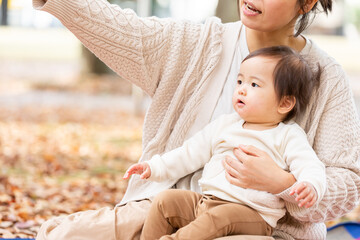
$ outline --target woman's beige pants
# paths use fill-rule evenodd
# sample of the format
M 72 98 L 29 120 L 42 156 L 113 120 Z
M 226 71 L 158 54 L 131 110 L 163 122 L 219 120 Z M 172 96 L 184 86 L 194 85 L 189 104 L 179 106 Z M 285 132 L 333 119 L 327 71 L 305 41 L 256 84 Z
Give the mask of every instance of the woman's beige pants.
M 123 206 L 112 209 L 108 208 L 104 208 L 97 210 L 92 210 L 79 212 L 63 217 L 59 217 L 51 219 L 44 223 L 41 227 L 35 240 L 118 240 L 139 240 L 141 231 L 147 213 L 150 208 L 151 202 L 148 200 L 143 200 L 138 202 L 131 202 Z M 221 238 L 221 240 L 274 240 L 270 237 L 248 236 L 232 236 Z

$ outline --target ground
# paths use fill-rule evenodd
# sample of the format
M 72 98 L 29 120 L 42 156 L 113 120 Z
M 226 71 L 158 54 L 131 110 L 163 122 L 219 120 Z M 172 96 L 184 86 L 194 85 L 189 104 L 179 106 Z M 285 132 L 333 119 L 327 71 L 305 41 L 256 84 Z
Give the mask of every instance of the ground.
M 102 207 L 112 207 L 121 200 L 127 185 L 127 181 L 122 180 L 122 176 L 129 165 L 138 160 L 141 154 L 141 135 L 143 119 L 143 115 L 136 116 L 128 111 L 120 110 L 118 106 L 111 107 L 113 99 L 108 97 L 104 97 L 104 89 L 115 89 L 117 85 L 125 83 L 115 83 L 111 80 L 102 81 L 98 84 L 94 84 L 95 80 L 92 84 L 84 83 L 73 86 L 71 92 L 76 95 L 83 94 L 87 96 L 90 106 L 85 107 L 78 102 L 57 104 L 54 99 L 66 97 L 72 99 L 67 90 L 53 86 L 42 86 L 42 91 L 46 91 L 50 99 L 54 98 L 52 104 L 36 103 L 38 95 L 45 92 L 38 92 L 38 84 L 33 85 L 31 90 L 33 99 L 28 105 L 20 100 L 27 97 L 19 93 L 16 97 L 16 104 L 10 102 L 5 93 L 1 93 L 0 102 L 8 104 L 0 104 L 0 231 L 0 237 L 6 238 L 17 237 L 34 237 L 42 223 L 51 217 L 65 215 L 78 211 L 90 209 L 98 209 Z M 98 103 L 102 97 L 102 105 Z M 109 104 L 109 108 L 102 106 Z M 94 106 L 91 102 L 99 105 Z

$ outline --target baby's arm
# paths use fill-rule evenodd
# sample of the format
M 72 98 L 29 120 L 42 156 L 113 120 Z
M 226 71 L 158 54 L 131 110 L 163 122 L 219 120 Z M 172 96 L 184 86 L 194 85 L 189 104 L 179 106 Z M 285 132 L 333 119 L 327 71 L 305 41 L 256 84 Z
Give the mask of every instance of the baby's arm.
M 295 197 L 295 201 L 299 202 L 298 205 L 300 207 L 304 207 L 309 208 L 314 205 L 314 204 L 318 198 L 318 195 L 314 187 L 311 183 L 305 182 L 300 182 L 298 183 L 297 183 L 291 188 L 290 193 L 291 196 L 295 194 L 298 195 Z
M 325 194 L 326 188 L 326 182 L 325 167 L 323 163 L 317 158 L 316 154 L 308 142 L 305 132 L 298 126 L 294 125 L 287 134 L 284 145 L 286 149 L 285 148 L 284 158 L 291 172 L 297 181 L 293 186 L 276 195 L 285 201 L 286 208 L 290 215 L 296 219 L 302 221 L 302 217 L 318 208 L 320 202 Z M 303 183 L 311 186 L 310 193 L 313 187 L 317 196 L 310 200 L 311 196 L 307 200 L 309 188 L 304 187 Z
M 150 177 L 151 175 L 151 169 L 148 163 L 144 162 L 140 163 L 138 163 L 131 166 L 129 168 L 126 172 L 124 176 L 123 175 L 123 179 L 127 179 L 133 174 L 139 174 L 141 179 L 146 179 Z

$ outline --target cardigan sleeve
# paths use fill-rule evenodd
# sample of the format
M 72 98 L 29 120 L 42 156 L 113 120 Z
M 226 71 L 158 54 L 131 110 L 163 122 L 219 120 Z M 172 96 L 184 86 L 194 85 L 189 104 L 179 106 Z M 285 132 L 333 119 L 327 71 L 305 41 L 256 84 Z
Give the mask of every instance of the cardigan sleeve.
M 342 216 L 354 209 L 359 203 L 360 181 L 360 162 L 359 158 L 360 152 L 360 128 L 358 116 L 349 86 L 344 73 L 340 66 L 332 66 L 332 73 L 329 77 L 328 81 L 335 83 L 329 91 L 330 95 L 322 112 L 313 146 L 319 158 L 326 165 L 326 175 L 327 187 L 323 199 L 317 204 L 309 209 L 303 208 L 299 208 L 295 205 L 289 202 L 286 203 L 287 209 L 293 217 L 301 221 L 320 222 L 328 221 Z M 289 188 L 279 195 L 284 196 L 289 193 Z
M 145 91 L 149 96 L 153 96 L 163 76 L 172 71 L 185 72 L 186 67 L 189 63 L 199 37 L 203 25 L 194 23 L 177 21 L 170 19 L 162 19 L 154 17 L 140 18 L 131 9 L 122 9 L 117 5 L 111 4 L 104 0 L 48 0 L 45 4 L 43 0 L 33 0 L 33 5 L 36 9 L 46 11 L 58 18 L 63 24 L 67 28 L 92 52 L 121 77 L 135 84 Z M 173 65 L 175 60 L 178 65 Z

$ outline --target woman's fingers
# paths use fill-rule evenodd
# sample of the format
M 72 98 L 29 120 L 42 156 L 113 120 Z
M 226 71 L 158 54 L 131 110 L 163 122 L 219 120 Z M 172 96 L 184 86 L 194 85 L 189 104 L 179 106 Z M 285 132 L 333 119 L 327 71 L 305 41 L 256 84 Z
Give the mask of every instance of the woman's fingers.
M 225 161 L 224 159 L 223 164 L 225 171 L 225 175 L 228 182 L 233 185 L 244 188 L 249 188 L 248 181 L 248 177 L 244 172 L 244 165 L 239 161 L 229 156 L 226 156 Z
M 236 182 L 232 179 L 231 183 L 239 187 L 255 189 L 256 190 L 265 191 L 276 194 L 281 192 L 294 184 L 296 180 L 293 175 L 285 171 L 276 164 L 273 160 L 266 152 L 256 148 L 256 147 L 250 145 L 246 146 L 240 144 L 239 147 L 234 149 L 233 151 L 235 158 L 228 157 L 224 159 L 224 166 L 225 170 L 231 177 L 236 178 Z
M 236 162 L 239 162 L 241 164 L 250 159 L 248 158 L 251 157 L 244 152 L 245 151 L 241 151 L 243 150 L 239 148 L 235 148 L 234 147 L 233 152 L 238 161 Z
M 228 182 L 233 185 L 237 186 L 241 186 L 241 184 L 240 180 L 234 177 L 227 172 L 225 172 L 225 176 Z
M 229 156 L 226 156 L 224 162 L 223 160 L 223 165 L 225 169 L 226 173 L 227 173 L 231 176 L 237 178 L 239 175 L 239 171 L 241 167 L 242 163 L 233 158 Z
M 257 157 L 262 155 L 263 153 L 264 152 L 259 149 L 251 145 L 239 145 L 239 147 L 242 151 L 248 155 Z

